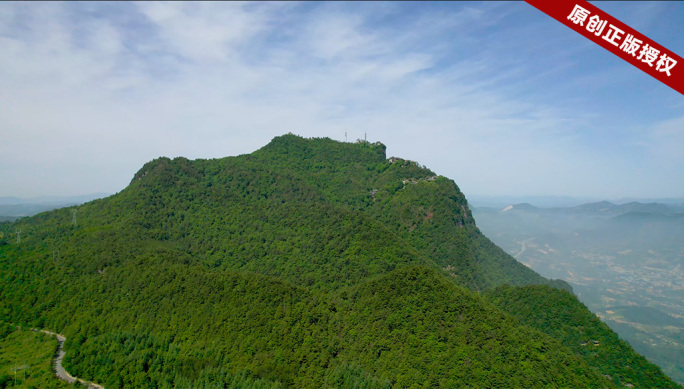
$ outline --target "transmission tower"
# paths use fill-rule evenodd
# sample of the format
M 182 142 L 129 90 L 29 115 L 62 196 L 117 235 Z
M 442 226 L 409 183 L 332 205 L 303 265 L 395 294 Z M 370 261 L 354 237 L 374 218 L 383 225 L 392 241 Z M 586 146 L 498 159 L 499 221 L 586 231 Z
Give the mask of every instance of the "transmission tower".
M 17 235 L 17 244 L 21 243 L 20 242 L 20 238 L 21 230 L 16 230 L 15 232 Z
M 77 216 L 76 218 L 77 209 L 73 209 L 72 212 L 72 224 L 75 226 L 77 223 Z
M 18 370 L 23 370 L 23 379 L 25 382 L 25 369 L 26 369 L 30 367 L 28 365 L 25 365 L 21 366 L 16 366 L 11 369 L 12 370 L 13 370 L 15 375 L 14 380 L 14 384 L 16 387 L 16 375 Z

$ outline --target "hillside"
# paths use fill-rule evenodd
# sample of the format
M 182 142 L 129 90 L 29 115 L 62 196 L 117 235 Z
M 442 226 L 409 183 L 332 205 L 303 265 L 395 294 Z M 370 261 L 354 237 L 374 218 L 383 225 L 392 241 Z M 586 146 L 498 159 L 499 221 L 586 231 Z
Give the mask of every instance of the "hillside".
M 680 270 L 684 262 L 684 219 L 680 213 L 681 205 L 671 204 L 634 202 L 618 205 L 602 202 L 567 208 L 536 208 L 532 211 L 513 208 L 508 211 L 478 208 L 472 209 L 479 228 L 489 237 L 517 259 L 547 277 L 558 277 L 570 283 L 581 301 L 642 355 L 662 368 L 665 373 L 679 383 L 684 385 L 684 323 L 681 319 L 684 315 L 684 274 Z
M 623 341 L 573 296 L 564 291 L 539 285 L 518 288 L 500 287 L 489 293 L 492 301 L 498 306 L 518 319 L 521 323 L 540 330 L 556 339 L 576 353 L 582 355 L 587 363 L 617 383 L 625 385 L 638 382 L 647 387 L 660 387 L 659 369 L 647 361 L 644 357 L 634 354 L 629 345 Z
M 488 301 L 494 288 L 544 284 L 571 290 L 565 282 L 547 280 L 506 254 L 478 231 L 464 196 L 454 182 L 412 161 L 386 156 L 382 143 L 348 143 L 284 135 L 251 154 L 212 160 L 196 160 L 159 158 L 144 165 L 124 190 L 110 197 L 0 225 L 0 309 L 4 321 L 54 330 L 67 335 L 65 367 L 80 377 L 104 384 L 107 388 L 228 387 L 438 387 L 525 386 L 614 387 L 619 381 L 605 379 L 602 368 L 612 360 L 590 357 L 554 338 L 555 334 L 505 312 Z M 649 381 L 617 371 L 613 374 L 636 386 L 677 386 L 648 362 Z M 520 299 L 520 303 L 536 311 L 535 301 Z M 638 357 L 628 346 L 620 352 Z M 568 292 L 568 305 L 579 304 Z M 14 240 L 16 230 L 21 230 L 21 242 Z M 581 304 L 578 311 L 590 314 Z

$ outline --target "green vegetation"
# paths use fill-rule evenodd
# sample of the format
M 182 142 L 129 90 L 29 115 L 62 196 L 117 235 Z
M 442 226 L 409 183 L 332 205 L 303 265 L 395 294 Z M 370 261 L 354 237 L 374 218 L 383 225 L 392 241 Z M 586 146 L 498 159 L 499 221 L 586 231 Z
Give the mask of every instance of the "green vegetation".
M 564 282 L 546 280 L 504 253 L 478 231 L 464 197 L 454 182 L 408 160 L 386 159 L 384 145 L 362 142 L 354 144 L 284 135 L 252 154 L 215 160 L 159 159 L 147 163 L 121 193 L 77 207 L 77 225 L 72 224 L 72 208 L 61 209 L 0 225 L 6 238 L 19 228 L 22 232 L 21 244 L 8 240 L 0 248 L 0 313 L 14 322 L 53 330 L 67 335 L 65 367 L 70 373 L 110 388 L 209 388 L 350 387 L 363 388 L 523 386 L 611 387 L 617 384 L 600 374 L 601 359 L 591 360 L 539 328 L 519 322 L 479 294 L 502 285 L 546 284 L 569 289 Z M 651 381 L 628 381 L 648 388 L 653 383 L 673 384 L 651 364 Z
M 557 339 L 572 350 L 600 372 L 619 384 L 629 384 L 647 387 L 679 387 L 673 382 L 666 382 L 661 379 L 662 374 L 659 368 L 649 362 L 643 357 L 635 353 L 629 344 L 619 339 L 617 335 L 594 315 L 574 296 L 567 292 L 541 285 L 521 287 L 500 287 L 489 294 L 491 300 L 498 306 L 518 319 L 521 323 L 540 330 Z
M 58 343 L 54 337 L 42 333 L 19 329 L 12 325 L 0 322 L 0 388 L 37 388 L 46 389 L 69 388 L 74 387 L 57 379 L 52 371 L 51 360 L 57 349 Z
M 684 220 L 681 205 L 629 203 L 620 205 L 602 202 L 566 208 L 537 208 L 528 204 L 516 204 L 506 211 L 474 207 L 473 213 L 479 228 L 498 245 L 535 270 L 548 277 L 560 277 L 571 283 L 580 300 L 638 352 L 661 368 L 663 372 L 680 384 L 684 385 L 684 317 L 684 291 L 677 286 L 684 284 L 684 273 L 675 270 L 684 260 Z

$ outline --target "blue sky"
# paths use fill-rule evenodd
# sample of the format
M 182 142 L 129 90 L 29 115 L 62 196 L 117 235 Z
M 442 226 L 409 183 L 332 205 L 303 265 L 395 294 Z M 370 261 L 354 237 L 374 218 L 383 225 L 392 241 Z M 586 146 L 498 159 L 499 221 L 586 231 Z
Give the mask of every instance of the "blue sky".
M 121 191 L 144 163 L 156 157 L 218 158 L 252 152 L 288 131 L 307 137 L 360 138 L 386 143 L 388 154 L 414 160 L 455 181 L 466 195 L 561 195 L 613 199 L 627 197 L 684 197 L 684 96 L 523 2 L 275 3 L 32 3 L 0 2 L 0 196 L 52 196 Z M 684 2 L 597 2 L 593 3 L 678 54 L 684 57 Z

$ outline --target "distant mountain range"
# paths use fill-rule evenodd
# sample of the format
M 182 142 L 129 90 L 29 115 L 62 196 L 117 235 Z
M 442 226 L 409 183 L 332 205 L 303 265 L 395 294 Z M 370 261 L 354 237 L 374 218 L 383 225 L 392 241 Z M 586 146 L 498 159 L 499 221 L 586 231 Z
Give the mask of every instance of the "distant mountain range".
M 561 278 L 572 284 L 580 299 L 637 349 L 662 368 L 677 381 L 684 384 L 684 267 L 684 203 L 633 202 L 619 203 L 600 201 L 565 207 L 539 207 L 526 202 L 498 207 L 473 207 L 473 215 L 480 230 L 517 259 L 547 277 Z
M 535 207 L 544 208 L 571 208 L 590 204 L 605 203 L 609 203 L 613 205 L 622 205 L 635 202 L 644 204 L 653 203 L 668 205 L 680 206 L 684 206 L 684 198 L 633 198 L 607 199 L 587 197 L 553 196 L 497 196 L 471 195 L 469 198 L 469 203 L 472 207 L 479 208 L 487 208 L 502 209 L 508 206 L 518 204 L 534 204 Z
M 590 216 L 602 216 L 613 217 L 631 214 L 645 214 L 675 216 L 681 216 L 684 212 L 684 204 L 645 203 L 637 202 L 636 201 L 618 205 L 608 201 L 601 201 L 570 207 L 538 207 L 528 203 L 520 203 L 507 206 L 500 209 L 489 207 L 475 207 L 482 212 L 521 212 L 555 214 L 564 214 L 568 215 L 579 214 Z
M 14 220 L 20 217 L 32 216 L 42 212 L 64 207 L 82 204 L 93 200 L 106 197 L 110 195 L 105 193 L 97 193 L 93 194 L 74 196 L 48 196 L 29 198 L 7 197 L 0 197 L 0 221 L 7 220 Z
M 0 205 L 10 205 L 33 204 L 59 204 L 74 203 L 79 204 L 112 195 L 108 193 L 93 193 L 89 194 L 72 196 L 44 196 L 27 198 L 13 197 L 12 196 L 6 197 L 0 197 Z

